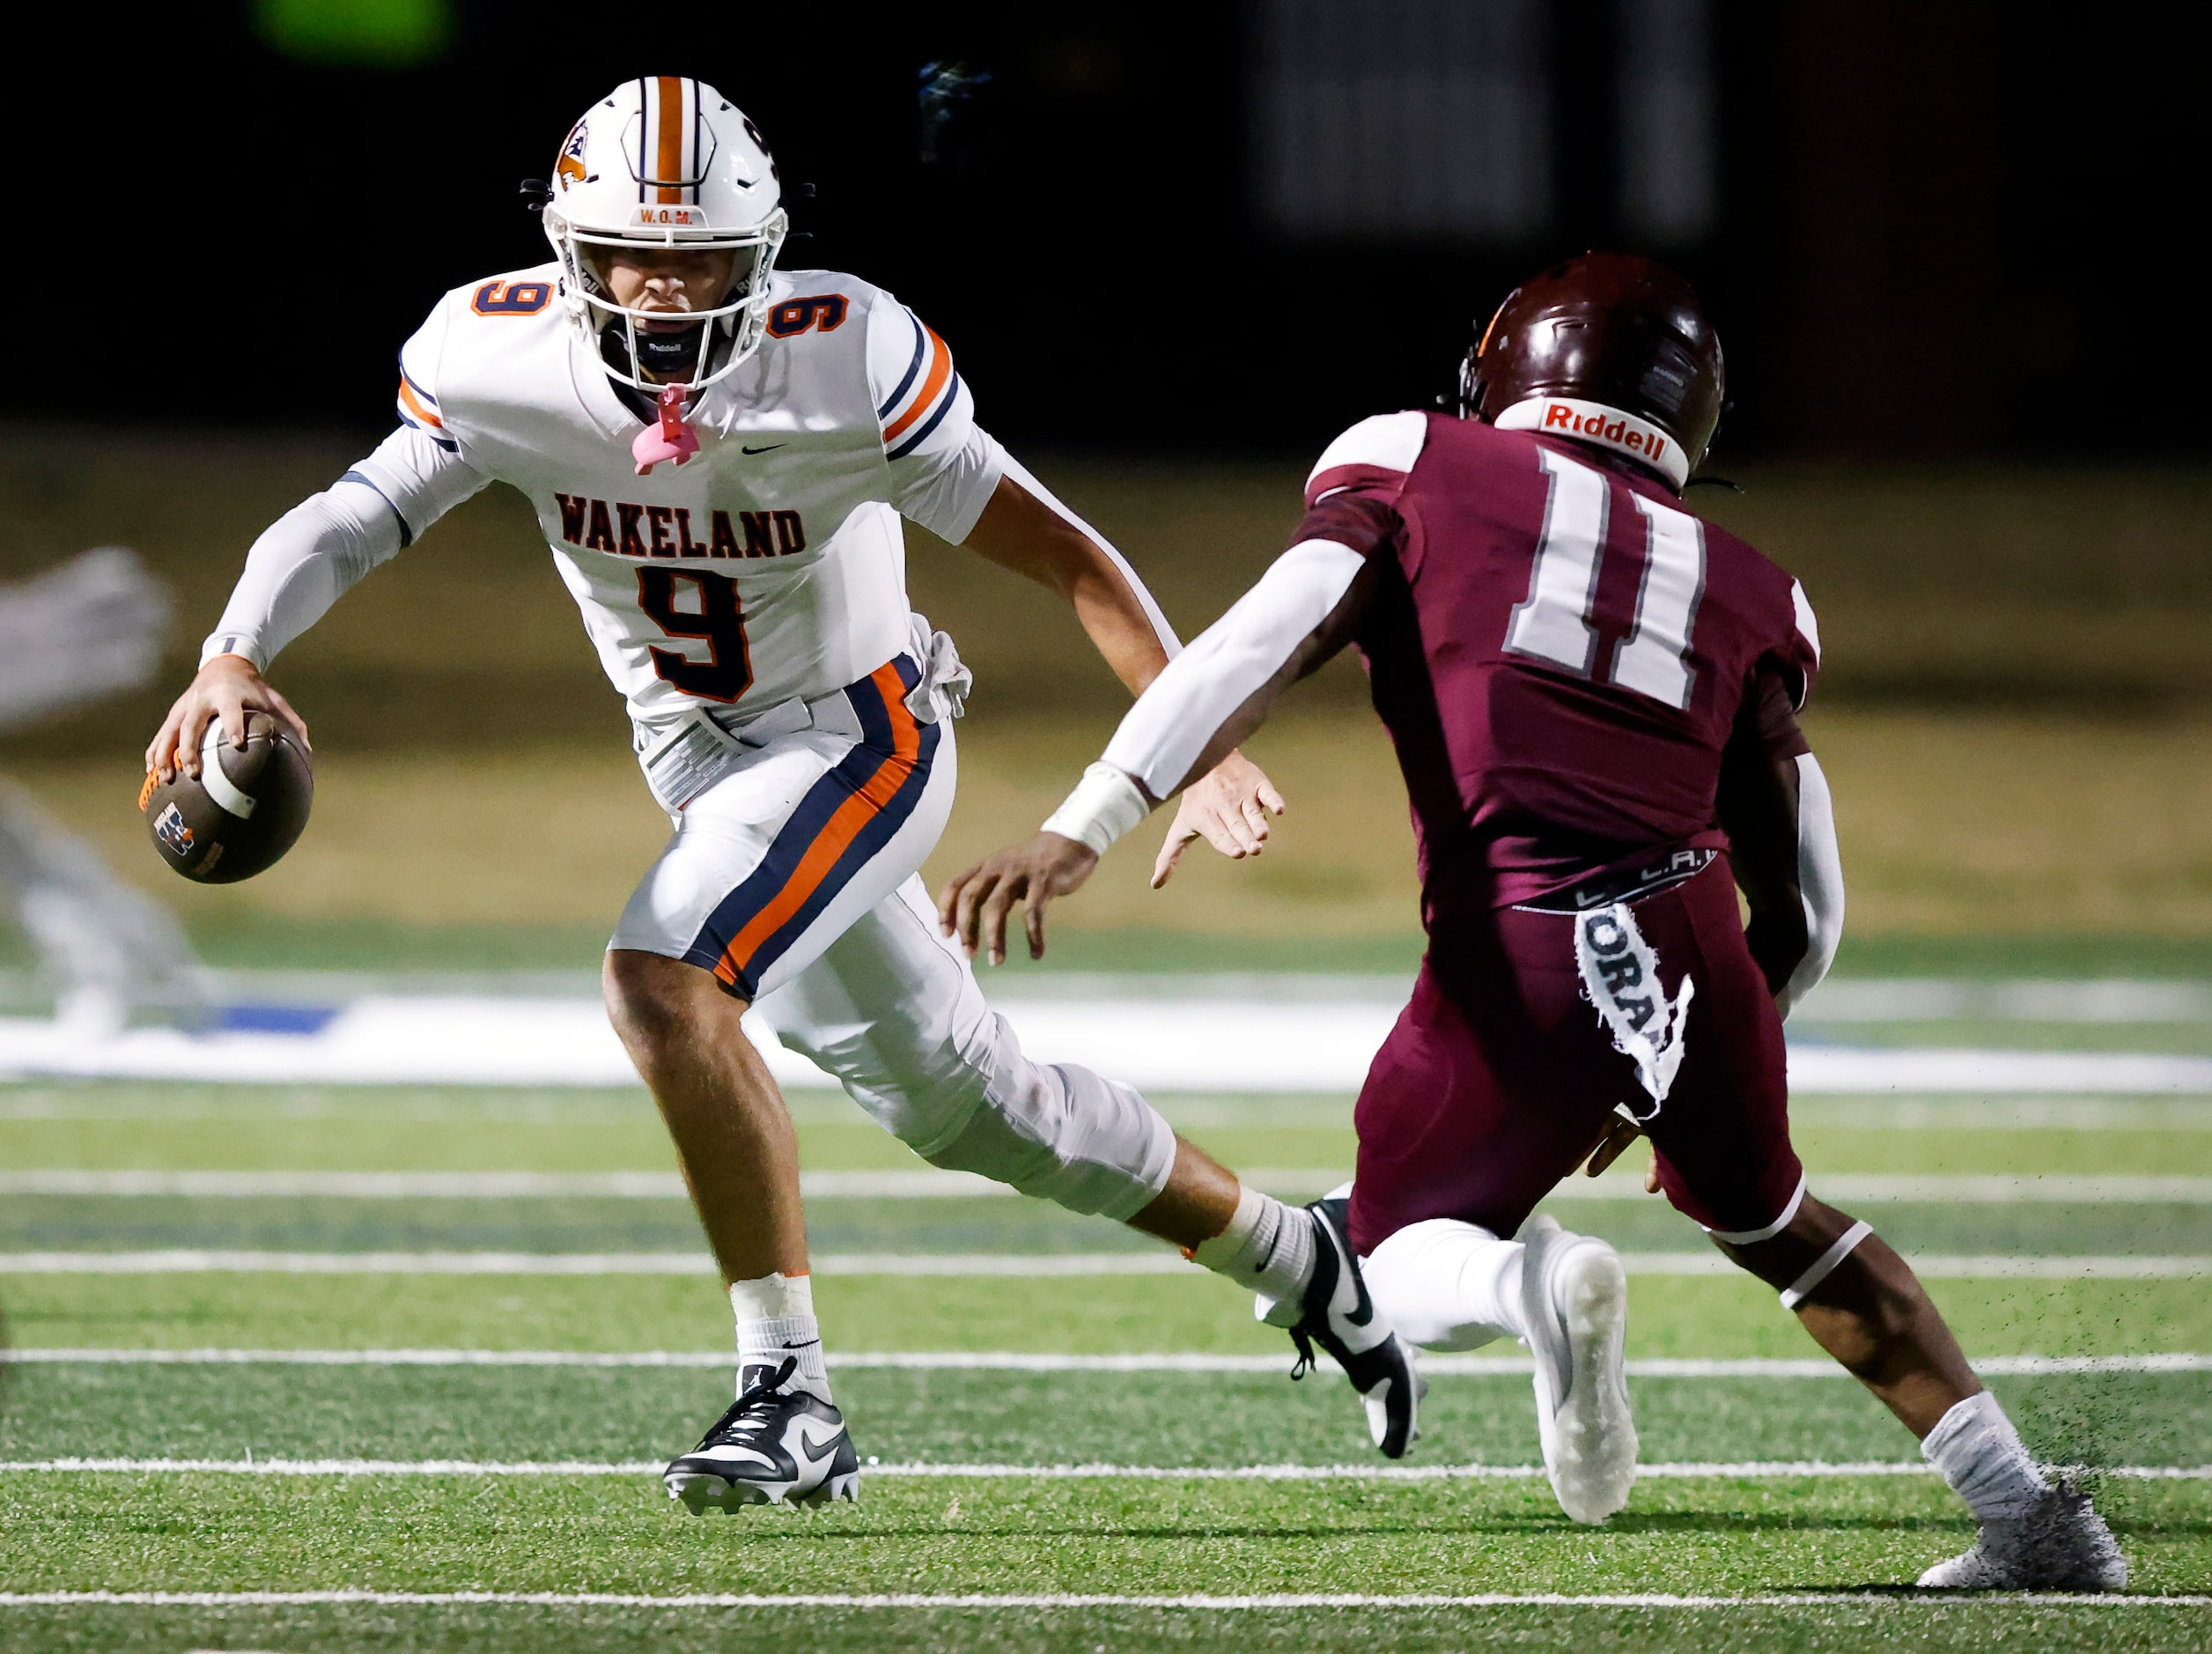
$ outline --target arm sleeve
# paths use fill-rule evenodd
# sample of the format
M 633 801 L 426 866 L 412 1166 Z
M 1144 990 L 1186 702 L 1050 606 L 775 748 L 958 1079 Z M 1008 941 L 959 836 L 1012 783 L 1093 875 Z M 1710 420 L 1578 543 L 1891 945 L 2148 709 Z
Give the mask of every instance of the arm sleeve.
M 1776 997 L 1783 1017 L 1824 979 L 1834 959 L 1841 938 L 1845 907 L 1844 886 L 1830 789 L 1818 761 L 1809 750 L 1794 757 L 1798 774 L 1797 833 L 1798 885 L 1807 929 L 1807 951 Z
M 1844 907 L 1843 882 L 1830 790 L 1797 723 L 1792 697 L 1798 681 L 1772 661 L 1763 665 L 1751 685 L 1723 757 L 1718 802 L 1721 823 L 1729 838 L 1733 870 L 1751 907 L 1745 939 L 1784 1016 L 1825 977 L 1840 941 Z
M 1427 440 L 1427 417 L 1416 411 L 1364 418 L 1326 447 L 1305 483 L 1306 514 L 1290 547 L 1228 613 L 1172 661 L 1127 715 L 1104 754 L 1104 761 L 1137 779 L 1155 800 L 1169 794 L 1221 727 L 1249 698 L 1273 679 L 1341 602 L 1369 558 L 1394 553 L 1404 529 L 1396 502 Z
M 223 653 L 239 654 L 264 670 L 283 647 L 313 625 L 347 589 L 402 549 L 445 513 L 486 485 L 489 479 L 461 459 L 457 447 L 417 425 L 404 425 L 327 491 L 311 497 L 276 521 L 256 540 L 217 629 L 203 645 L 202 662 Z
M 1802 711 L 1806 704 L 1821 663 L 1821 648 L 1817 618 L 1801 581 L 1791 580 L 1792 630 L 1773 656 L 1792 683 L 1795 709 Z
M 1174 792 L 1215 735 L 1240 707 L 1275 677 L 1341 602 L 1367 562 L 1358 550 L 1324 539 L 1294 543 L 1227 614 L 1173 660 L 1125 716 L 1105 751 L 1104 761 L 1138 781 L 1155 801 Z

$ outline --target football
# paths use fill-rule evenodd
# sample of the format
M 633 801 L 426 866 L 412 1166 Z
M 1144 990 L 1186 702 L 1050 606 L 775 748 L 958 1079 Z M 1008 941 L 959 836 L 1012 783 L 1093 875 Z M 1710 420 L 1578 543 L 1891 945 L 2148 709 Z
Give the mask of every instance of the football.
M 149 777 L 139 800 L 156 851 L 181 875 L 204 883 L 233 882 L 257 875 L 280 860 L 299 838 L 309 817 L 314 785 L 310 760 L 295 736 L 267 713 L 251 713 L 244 747 L 229 744 L 218 724 L 210 726 L 202 749 L 202 774 L 196 778 L 180 773 L 164 785 Z

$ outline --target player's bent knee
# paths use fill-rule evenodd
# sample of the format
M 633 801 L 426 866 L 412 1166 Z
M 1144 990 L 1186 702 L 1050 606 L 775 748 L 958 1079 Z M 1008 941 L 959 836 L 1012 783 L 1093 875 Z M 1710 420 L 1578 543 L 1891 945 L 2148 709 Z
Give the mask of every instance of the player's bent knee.
M 609 949 L 602 964 L 602 994 L 610 1020 L 625 1045 L 638 1055 L 652 1052 L 665 1045 L 693 1019 L 702 996 L 720 990 L 700 968 L 659 955 L 631 949 Z
M 1166 1178 L 1151 1176 L 1141 1154 L 1096 1156 L 1083 1145 L 1035 1138 L 993 1108 L 979 1108 L 965 1129 L 950 1142 L 922 1156 L 936 1166 L 983 1175 L 1034 1198 L 1049 1200 L 1072 1212 L 1126 1220 L 1158 1197 Z
M 1854 1277 L 1865 1272 L 1860 1250 L 1873 1236 L 1872 1226 L 1807 1196 L 1784 1228 L 1753 1243 L 1715 1234 L 1714 1239 L 1742 1266 L 1777 1288 L 1781 1306 L 1795 1312 L 1841 1271 Z

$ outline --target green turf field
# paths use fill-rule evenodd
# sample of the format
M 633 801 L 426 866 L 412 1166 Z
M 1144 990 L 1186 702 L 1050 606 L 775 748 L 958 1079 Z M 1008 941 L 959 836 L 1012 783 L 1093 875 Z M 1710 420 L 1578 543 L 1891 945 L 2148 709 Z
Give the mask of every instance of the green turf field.
M 1539 1478 L 1529 1382 L 1501 1349 L 1434 1370 L 1425 1441 L 1387 1475 L 1338 1381 L 1288 1382 L 1289 1348 L 1231 1291 L 1121 1230 L 1007 1197 L 861 1195 L 837 1177 L 913 1174 L 914 1159 L 835 1097 L 798 1097 L 823 1317 L 839 1392 L 873 1469 L 859 1506 L 816 1517 L 684 1518 L 653 1474 L 724 1405 L 729 1318 L 681 1198 L 607 1193 L 615 1173 L 666 1187 L 671 1153 L 642 1093 L 0 1083 L 0 1261 L 42 1254 L 68 1268 L 0 1265 L 11 1363 L 0 1370 L 0 1649 L 954 1649 L 2201 1650 L 2211 1645 L 2212 1228 L 2212 1097 L 1812 1098 L 1795 1115 L 1814 1179 L 1931 1270 L 1930 1288 L 2041 1456 L 2090 1467 L 2135 1572 L 2120 1603 L 1928 1602 L 1906 1587 L 1970 1528 L 1884 1414 L 1828 1367 L 1765 1288 L 1722 1272 L 1693 1229 L 1618 1181 L 1554 1209 L 1631 1256 L 1631 1369 L 1648 1477 L 1604 1530 L 1567 1525 Z M 1771 470 L 1697 502 L 1800 573 L 1820 614 L 1828 661 L 1807 726 L 1834 784 L 1852 899 L 1844 971 L 1932 978 L 2212 978 L 2212 565 L 2198 470 Z M 166 682 L 0 742 L 0 765 L 123 871 L 176 905 L 211 964 L 260 971 L 271 999 L 290 971 L 590 973 L 613 915 L 666 834 L 629 760 L 622 720 L 518 498 L 490 490 L 363 586 L 278 665 L 318 738 L 317 819 L 284 864 L 247 887 L 192 888 L 158 871 L 134 809 L 137 754 L 259 528 L 346 467 L 365 443 L 14 432 L 0 567 L 23 573 L 91 543 L 138 546 L 181 600 Z M 1193 861 L 1160 894 L 1134 838 L 1062 914 L 1048 964 L 1007 968 L 1026 992 L 1065 971 L 1410 972 L 1419 949 L 1403 787 L 1348 662 L 1301 686 L 1253 747 L 1294 807 L 1261 862 Z M 917 533 L 909 561 L 917 604 L 955 632 L 978 682 L 961 740 L 962 797 L 932 879 L 1031 829 L 1103 740 L 1124 699 L 1057 601 Z M 1294 520 L 1300 465 L 1058 463 L 1029 456 L 1050 483 L 1121 543 L 1186 635 L 1210 621 L 1267 564 Z M 1817 999 L 1799 1028 L 1854 1043 L 2206 1053 L 2212 1016 L 2042 1017 L 1988 1003 L 1824 1023 Z M 1348 1098 L 1163 1097 L 1176 1124 L 1272 1188 L 1308 1195 L 1351 1165 Z M 35 1010 L 40 988 L 0 938 L 0 1009 Z M 439 1185 L 312 1183 L 387 1174 L 458 1178 Z M 176 1174 L 253 1174 L 218 1193 Z
M 1600 1531 L 1568 1525 L 1538 1477 L 1529 1380 L 1497 1348 L 1436 1366 L 1422 1444 L 1401 1467 L 1375 1458 L 1340 1379 L 1287 1380 L 1290 1350 L 1227 1287 L 1194 1273 L 1082 1276 L 823 1273 L 817 1288 L 840 1397 L 873 1469 L 857 1509 L 695 1521 L 667 1504 L 653 1471 L 712 1419 L 727 1392 L 727 1314 L 709 1274 L 337 1274 L 214 1270 L 0 1274 L 16 1362 L 0 1390 L 0 1647 L 110 1649 L 708 1648 L 748 1635 L 796 1648 L 1449 1648 L 1500 1643 L 1636 1648 L 2201 1648 L 2212 1620 L 2212 1481 L 2170 1473 L 2212 1465 L 2212 1374 L 2173 1357 L 2212 1349 L 2206 1278 L 1940 1278 L 1930 1286 L 2041 1456 L 2090 1467 L 2135 1569 L 2129 1604 L 1921 1603 L 1898 1590 L 1971 1536 L 1962 1510 L 1914 1465 L 1911 1442 L 1850 1380 L 1831 1371 L 1766 1289 L 1730 1274 L 1692 1274 L 1700 1238 L 1658 1203 L 1615 1185 L 1552 1209 L 1666 1272 L 1632 1275 L 1632 1380 L 1647 1471 L 1626 1512 Z M 75 1177 L 74 1192 L 0 1196 L 0 1255 L 250 1248 L 287 1259 L 342 1253 L 697 1254 L 696 1229 L 680 1197 L 484 1191 L 489 1173 L 666 1178 L 670 1153 L 641 1093 L 23 1083 L 0 1090 L 0 1172 Z M 2212 1255 L 2212 1201 L 2136 1198 L 2123 1179 L 2212 1175 L 2212 1105 L 2199 1099 L 1818 1099 L 1800 1107 L 1801 1145 L 1818 1178 L 2059 1178 L 2059 1199 L 1875 1198 L 1858 1207 L 1910 1254 L 2135 1261 Z M 1137 1237 L 1014 1197 L 840 1195 L 835 1176 L 922 1170 L 837 1097 L 798 1097 L 806 1170 L 832 1191 L 808 1202 L 819 1257 L 1169 1259 Z M 1182 1128 L 1287 1188 L 1350 1164 L 1344 1099 L 1164 1098 Z M 286 1177 L 452 1173 L 439 1193 L 282 1193 Z M 254 1173 L 228 1193 L 92 1193 L 87 1176 Z

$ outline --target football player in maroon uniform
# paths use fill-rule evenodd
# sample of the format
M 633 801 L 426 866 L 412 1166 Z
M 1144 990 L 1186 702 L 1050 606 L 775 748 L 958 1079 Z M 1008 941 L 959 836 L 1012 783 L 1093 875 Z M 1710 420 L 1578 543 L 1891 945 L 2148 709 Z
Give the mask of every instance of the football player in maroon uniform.
M 1509 295 L 1463 369 L 1460 417 L 1411 411 L 1362 420 L 1328 447 L 1306 484 L 1307 514 L 1290 548 L 1248 594 L 1156 679 L 1043 833 L 950 882 L 940 915 L 948 933 L 999 959 L 1014 904 L 1041 956 L 1045 905 L 1080 886 L 1110 842 L 1253 733 L 1283 690 L 1349 644 L 1360 650 L 1412 797 L 1429 947 L 1406 1008 L 1374 1062 L 1354 1113 L 1360 1146 L 1346 1218 L 1377 1306 L 1413 1344 L 1456 1350 L 1512 1334 L 1531 1348 L 1546 1472 L 1569 1516 L 1600 1522 L 1626 1502 L 1636 1447 L 1622 1370 L 1626 1281 L 1611 1248 L 1530 1214 L 1581 1163 L 1598 1170 L 1640 1133 L 1654 1145 L 1651 1181 L 1741 1266 L 1775 1288 L 1816 1340 L 1889 1406 L 1981 1524 L 1978 1545 L 1921 1577 L 1927 1587 L 2117 1589 L 2127 1575 L 2118 1547 L 2083 1495 L 2046 1481 L 1904 1259 L 1854 1219 L 1811 1196 L 1788 1133 L 1782 1019 L 1832 960 L 1844 901 L 1827 786 L 1796 721 L 1819 662 L 1818 629 L 1802 587 L 1749 545 L 1682 509 L 1680 493 L 1709 443 L 1722 402 L 1722 352 L 1688 284 L 1648 260 L 1592 253 L 1541 274 Z

